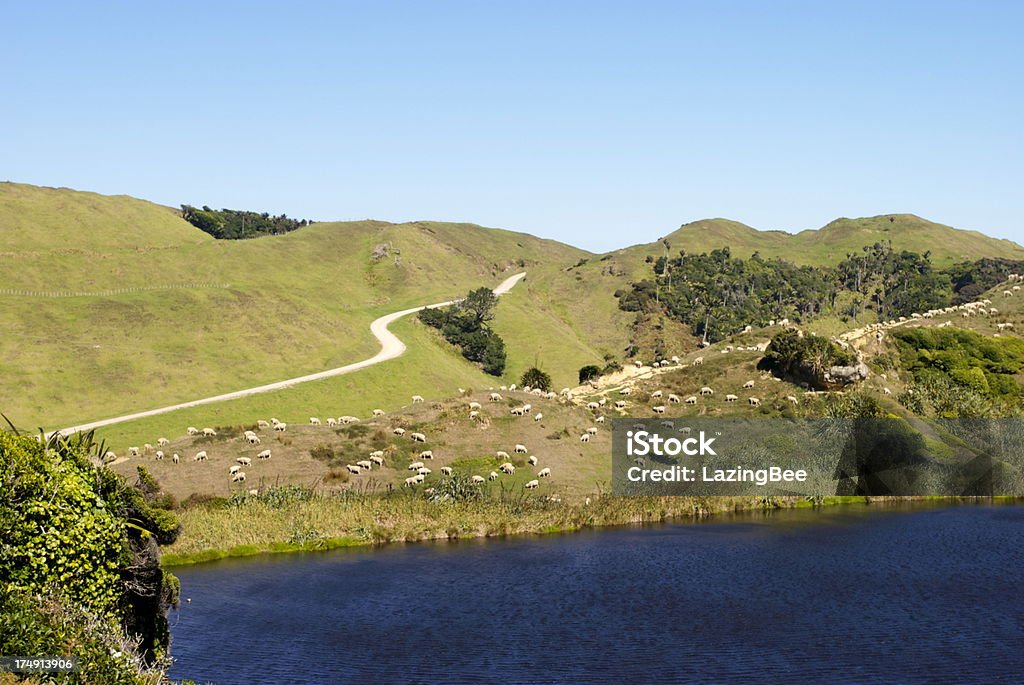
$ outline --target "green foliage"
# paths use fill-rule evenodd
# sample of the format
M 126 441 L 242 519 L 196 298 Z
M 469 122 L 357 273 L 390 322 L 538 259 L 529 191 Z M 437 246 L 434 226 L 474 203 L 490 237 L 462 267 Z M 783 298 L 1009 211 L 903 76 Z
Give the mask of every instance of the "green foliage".
M 505 342 L 489 327 L 488 322 L 493 319 L 497 298 L 491 290 L 486 288 L 479 288 L 472 291 L 461 301 L 449 307 L 426 309 L 420 311 L 418 316 L 420 321 L 439 330 L 449 342 L 459 347 L 464 357 L 469 360 L 480 364 L 484 372 L 498 377 L 504 372 L 506 361 Z
M 181 205 L 181 212 L 184 219 L 201 230 L 219 239 L 242 239 L 286 233 L 308 225 L 309 221 L 292 219 L 283 214 L 278 216 L 272 216 L 267 213 L 224 209 L 214 210 L 206 206 L 201 209 L 187 205 Z
M 0 597 L 18 595 L 25 602 L 19 611 L 47 597 L 55 616 L 42 613 L 27 618 L 49 640 L 66 639 L 75 621 L 88 619 L 91 625 L 75 629 L 97 629 L 100 623 L 115 631 L 141 636 L 137 652 L 151 664 L 163 656 L 169 641 L 165 609 L 177 599 L 177 580 L 163 574 L 159 564 L 158 544 L 172 544 L 181 530 L 175 513 L 161 507 L 169 503 L 156 480 L 143 468 L 138 470 L 139 489 L 125 485 L 113 472 L 94 461 L 102 448 L 93 444 L 91 434 L 38 440 L 8 432 L 0 432 Z M 21 633 L 3 647 L 9 653 L 37 653 L 17 642 L 33 636 Z M 62 628 L 46 632 L 51 619 L 63 621 Z M 98 680 L 94 682 L 133 682 L 118 680 Z
M 598 377 L 601 375 L 601 370 L 598 366 L 590 364 L 592 365 L 585 365 L 579 369 L 578 378 L 580 384 L 582 384 Z
M 537 367 L 531 367 L 524 372 L 520 380 L 520 385 L 524 387 L 538 388 L 546 392 L 551 391 L 552 381 L 551 376 Z
M 954 293 L 953 304 L 960 304 L 976 300 L 986 291 L 1005 281 L 1009 273 L 1024 273 L 1024 261 L 999 258 L 983 258 L 972 262 L 960 262 L 945 270 L 951 281 Z
M 1024 369 L 1024 340 L 1013 337 L 987 337 L 973 331 L 953 328 L 922 328 L 895 331 L 894 335 L 900 350 L 902 364 L 911 372 L 926 403 L 939 415 L 947 415 L 960 409 L 970 412 L 986 411 L 982 406 L 986 400 L 1001 403 L 1013 400 L 1021 394 L 1021 388 L 1015 377 Z
M 829 340 L 819 336 L 800 336 L 796 330 L 786 329 L 773 337 L 766 351 L 762 364 L 779 375 L 800 377 L 818 386 L 823 386 L 825 374 L 831 366 L 847 366 L 855 363 L 856 359 L 853 355 L 843 350 Z

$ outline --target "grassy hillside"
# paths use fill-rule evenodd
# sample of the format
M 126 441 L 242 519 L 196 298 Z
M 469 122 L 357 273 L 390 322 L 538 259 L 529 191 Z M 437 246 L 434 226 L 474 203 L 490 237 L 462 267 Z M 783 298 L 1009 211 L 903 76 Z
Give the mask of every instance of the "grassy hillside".
M 933 263 L 937 266 L 946 266 L 959 261 L 987 257 L 1024 258 L 1024 248 L 1009 240 L 991 238 L 975 231 L 965 231 L 929 221 L 910 214 L 896 214 L 856 219 L 840 218 L 817 230 L 807 230 L 794 234 L 777 231 L 759 231 L 740 223 L 723 219 L 702 220 L 687 224 L 666 236 L 673 252 L 683 249 L 697 253 L 728 246 L 734 256 L 747 257 L 756 252 L 766 257 L 780 257 L 798 264 L 822 265 L 836 263 L 852 252 L 858 252 L 864 246 L 891 241 L 894 248 L 923 253 L 930 250 Z M 626 264 L 627 272 L 636 268 L 645 255 L 664 255 L 664 246 L 658 242 L 630 247 L 613 253 Z
M 4 183 L 0 188 L 0 260 L 0 323 L 7 333 L 0 341 L 0 396 L 5 398 L 3 410 L 17 425 L 56 427 L 225 392 L 345 364 L 372 355 L 378 348 L 367 327 L 374 318 L 398 309 L 449 299 L 481 285 L 493 286 L 512 273 L 575 263 L 585 252 L 552 241 L 467 224 L 358 222 L 322 223 L 289 234 L 242 241 L 216 241 L 159 205 L 122 198 Z M 387 257 L 374 261 L 371 253 L 380 245 L 390 246 Z

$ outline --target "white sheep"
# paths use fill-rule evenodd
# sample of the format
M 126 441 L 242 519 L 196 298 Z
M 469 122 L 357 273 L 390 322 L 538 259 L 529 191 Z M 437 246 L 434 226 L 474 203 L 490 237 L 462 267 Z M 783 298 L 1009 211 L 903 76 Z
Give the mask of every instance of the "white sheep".
M 453 475 L 453 471 L 452 467 L 444 466 L 440 468 L 440 471 L 442 475 L 449 476 Z
M 117 456 L 115 452 L 111 451 L 107 451 L 104 455 L 104 459 L 107 460 L 113 460 L 117 458 Z
M 470 420 L 475 420 L 480 416 L 480 412 L 476 410 L 474 410 L 470 412 L 469 416 Z
M 204 437 L 213 437 L 217 435 L 216 431 L 212 428 L 207 428 L 203 429 L 202 433 Z
M 328 427 L 333 427 L 337 426 L 338 422 L 335 418 L 331 417 L 328 417 L 327 422 Z
M 404 428 L 398 427 L 393 430 L 393 434 L 399 436 L 403 436 L 406 432 Z
M 423 461 L 419 461 L 408 464 L 407 469 L 413 471 L 417 470 L 425 465 Z
M 703 386 L 700 390 L 699 394 L 703 396 L 709 396 L 714 394 L 714 390 L 707 386 Z
M 762 401 L 758 398 L 754 397 L 751 397 L 747 399 L 750 406 L 760 406 L 761 402 Z
M 180 458 L 179 454 L 175 452 L 172 456 L 172 463 L 176 465 L 179 464 Z
M 418 474 L 413 477 L 415 480 L 417 484 L 424 482 L 425 478 L 425 474 Z
M 526 446 L 522 444 L 516 444 L 514 448 L 514 452 L 517 453 L 524 453 L 522 454 L 528 453 L 528 450 Z
M 232 482 L 245 482 L 246 478 L 246 474 L 244 471 L 240 471 L 232 475 Z
M 163 460 L 165 455 L 163 451 L 162 450 L 158 450 L 155 454 L 155 460 Z
M 131 446 L 133 447 L 129 447 L 129 455 L 133 457 L 137 457 L 140 455 L 140 451 L 138 447 L 136 446 Z
M 530 456 L 527 460 L 529 464 L 533 465 L 537 465 L 538 461 L 536 456 Z
M 799 404 L 799 401 L 795 396 L 791 395 L 787 395 L 785 399 L 789 402 L 793 404 Z
M 755 385 L 755 381 L 753 380 L 748 380 L 748 381 L 744 383 L 742 387 L 745 389 L 753 388 Z
M 496 457 L 499 459 L 510 460 L 510 456 L 507 452 L 498 450 L 496 453 Z
M 604 417 L 606 416 L 599 416 L 595 418 L 595 421 L 600 424 L 606 423 L 605 422 L 606 418 Z
M 653 392 L 652 392 L 650 396 L 652 398 L 658 399 L 663 397 L 663 391 L 661 390 L 657 390 Z
M 251 465 L 251 458 L 247 457 L 240 457 L 235 460 L 242 466 L 247 466 Z
M 590 435 L 595 435 L 599 432 L 597 428 L 592 426 L 587 429 L 587 433 L 592 434 Z
M 474 475 L 471 479 L 471 482 L 475 484 L 482 484 L 486 481 L 484 477 L 478 475 Z
M 728 402 L 734 402 L 738 400 L 738 396 L 734 394 L 727 394 L 725 397 L 725 401 Z
M 257 429 L 262 429 L 269 428 L 270 424 L 267 421 L 263 420 L 258 420 L 257 423 Z
M 695 405 L 697 402 L 697 397 L 695 396 L 690 396 L 686 398 L 685 403 L 688 404 Z
M 469 403 L 469 408 L 472 410 L 478 410 L 482 409 L 482 407 L 481 403 L 474 401 Z
M 535 479 L 526 483 L 524 487 L 527 489 L 534 489 L 538 487 L 539 485 L 539 481 Z
M 418 474 L 423 476 L 428 475 L 432 473 L 431 469 L 427 467 L 422 467 L 417 470 Z
M 415 442 L 426 442 L 426 437 L 424 433 L 415 432 L 410 434 L 411 440 Z
M 267 449 L 262 451 L 257 454 L 257 458 L 261 460 L 265 460 L 270 459 L 272 455 L 271 450 Z
M 594 401 L 591 401 L 586 405 L 589 410 L 595 411 L 599 409 L 600 407 L 599 403 Z
M 187 431 L 188 435 L 193 436 L 197 435 L 199 434 L 199 430 L 195 427 L 190 425 L 187 429 Z
M 285 423 L 279 422 L 274 425 L 274 430 L 277 432 L 286 432 L 287 428 L 287 424 Z
M 492 401 L 502 401 L 502 397 L 499 393 L 493 392 L 489 394 L 489 400 Z
M 252 434 L 245 436 L 249 444 L 253 445 L 257 445 L 261 444 L 261 439 L 257 435 Z
M 497 472 L 493 471 L 489 473 L 488 479 L 492 481 L 496 480 L 499 478 L 499 474 Z
M 536 473 L 538 478 L 550 477 L 551 473 L 551 468 L 545 467 Z
M 424 402 L 424 398 L 422 396 L 418 395 L 413 395 L 411 399 L 412 399 L 412 403 L 422 403 Z
M 259 495 L 259 490 L 257 489 L 251 489 L 247 491 L 248 496 L 249 495 L 255 497 Z
M 309 422 L 310 420 L 310 424 L 314 426 L 318 426 L 322 425 L 321 420 L 317 417 L 310 417 Z
M 704 359 L 701 355 L 701 357 L 696 357 L 692 362 L 692 366 L 698 366 L 703 364 L 704 363 Z
M 380 417 L 385 415 L 384 411 L 378 408 L 372 411 L 372 415 L 375 417 Z
M 619 400 L 614 403 L 615 410 L 616 409 L 620 410 L 625 409 L 625 408 L 627 404 L 625 400 Z
M 165 447 L 163 446 L 167 446 L 171 443 L 170 442 L 167 438 L 163 437 L 159 437 L 157 442 L 158 446 Z
M 229 475 L 233 475 L 240 471 L 242 467 L 239 465 L 234 465 L 229 468 Z
M 433 459 L 433 454 L 432 450 L 424 450 L 419 453 L 419 459 Z
M 580 436 L 580 442 L 589 443 L 591 438 L 591 436 L 589 433 L 585 433 Z
M 371 455 L 370 457 L 370 461 L 378 466 L 383 466 L 385 462 L 383 456 Z
M 515 470 L 515 466 L 509 462 L 505 462 L 499 466 L 499 470 L 509 475 L 514 474 Z
M 542 412 L 538 412 L 538 413 L 534 415 L 533 419 L 535 422 L 539 421 L 543 419 L 543 414 Z
M 193 456 L 193 461 L 204 461 L 208 459 L 208 455 L 206 451 L 199 451 Z
M 351 473 L 357 475 L 361 473 L 361 469 L 359 466 L 351 464 L 347 464 L 346 469 Z
M 666 407 L 663 405 L 659 405 L 652 407 L 653 412 L 657 414 L 664 414 L 666 411 Z
M 356 466 L 357 464 L 361 469 L 372 470 L 373 463 L 368 460 L 361 460 L 356 462 Z
M 416 485 L 420 482 L 416 476 L 412 476 L 405 479 L 404 482 L 405 486 L 412 487 Z
M 680 397 L 677 395 L 673 394 L 669 394 L 668 399 L 669 403 L 677 404 L 681 402 Z

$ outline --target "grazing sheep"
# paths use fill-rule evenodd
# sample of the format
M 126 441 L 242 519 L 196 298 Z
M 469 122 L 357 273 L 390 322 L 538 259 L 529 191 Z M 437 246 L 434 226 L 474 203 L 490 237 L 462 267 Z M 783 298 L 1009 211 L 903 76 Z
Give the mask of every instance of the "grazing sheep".
M 202 432 L 203 436 L 206 437 L 213 437 L 217 435 L 216 431 L 212 428 L 204 428 Z
M 409 470 L 414 471 L 421 468 L 425 465 L 422 461 L 418 461 L 409 464 L 407 468 Z
M 703 396 L 709 396 L 714 394 L 714 390 L 707 386 L 703 386 L 700 390 L 699 394 Z
M 380 409 L 374 409 L 371 414 L 375 417 L 380 417 L 385 415 L 384 411 Z
M 453 475 L 453 470 L 451 467 L 445 466 L 440 468 L 440 471 L 442 475 L 449 476 Z
M 172 463 L 176 465 L 180 462 L 180 457 L 178 453 L 174 453 L 172 456 Z
M 670 394 L 669 393 L 668 398 L 669 403 L 672 403 L 677 404 L 681 402 L 680 397 L 674 394 Z
M 685 403 L 688 404 L 695 405 L 697 402 L 697 397 L 695 396 L 690 396 L 686 398 Z
M 497 472 L 493 471 L 489 473 L 488 479 L 492 481 L 496 480 L 499 478 L 499 474 Z
M 327 422 L 328 427 L 333 427 L 337 426 L 338 422 L 335 418 L 329 417 L 328 416 Z
M 737 396 L 733 394 L 727 394 L 725 397 L 725 401 L 728 402 L 734 402 L 738 400 L 738 396 Z
M 251 458 L 245 457 L 238 457 L 240 458 L 236 458 L 237 463 L 238 463 L 243 466 L 247 466 L 251 465 Z
M 546 467 L 537 472 L 537 477 L 539 478 L 550 477 L 551 473 L 551 468 Z
M 418 454 L 420 459 L 433 459 L 433 454 L 431 450 L 424 450 Z
M 591 438 L 591 436 L 589 433 L 585 433 L 580 436 L 580 441 L 585 443 L 589 443 Z
M 314 426 L 318 426 L 322 425 L 321 420 L 317 417 L 310 417 L 309 422 L 310 420 L 310 424 Z
M 747 399 L 750 406 L 760 406 L 761 402 L 761 400 L 755 397 L 751 397 Z
M 279 422 L 274 425 L 274 430 L 277 432 L 286 432 L 287 428 L 287 424 L 285 423 Z
M 475 410 L 470 412 L 469 416 L 470 420 L 474 420 L 478 418 L 480 416 L 480 412 Z
M 1006 291 L 1003 291 L 1003 296 L 1006 297 L 1010 297 L 1014 294 L 1010 291 L 1008 290 L 1004 290 Z
M 257 445 L 261 444 L 261 439 L 257 435 L 251 434 L 245 436 L 248 443 L 252 445 Z
M 607 398 L 602 398 L 598 403 L 601 407 L 605 406 L 607 403 Z
M 482 409 L 482 407 L 481 403 L 473 401 L 469 403 L 469 408 L 472 410 L 478 410 Z
M 383 466 L 385 462 L 384 457 L 377 455 L 370 455 L 370 461 L 378 466 Z
M 661 390 L 657 390 L 653 392 L 652 392 L 650 396 L 652 398 L 658 399 L 663 397 L 663 391 Z
M 418 474 L 413 477 L 414 478 L 416 483 L 418 484 L 424 482 L 425 478 L 425 474 Z
M 524 453 L 522 454 L 528 453 L 528 450 L 526 446 L 522 444 L 516 444 L 514 448 L 514 452 L 517 453 Z
M 233 475 L 241 470 L 242 467 L 239 465 L 234 465 L 229 468 L 229 475 Z
M 639 369 L 640 368 L 642 368 L 643 364 L 643 362 L 639 360 L 635 360 L 634 363 L 635 367 Z
M 592 434 L 590 435 L 595 435 L 599 432 L 597 428 L 595 427 L 591 427 L 587 429 L 587 433 Z
M 153 451 L 154 449 L 153 445 L 149 443 L 144 443 L 142 450 L 143 450 L 143 453 L 148 453 Z
M 591 401 L 586 405 L 588 409 L 594 411 L 599 410 L 600 406 L 598 402 Z
M 190 425 L 187 429 L 187 431 L 188 435 L 193 436 L 197 435 L 199 434 L 199 430 L 195 427 Z
M 627 403 L 623 400 L 619 400 L 614 403 L 614 407 L 619 410 L 625 409 Z
M 653 412 L 657 414 L 664 414 L 666 411 L 666 407 L 663 405 L 660 405 L 652 407 Z
M 514 474 L 515 470 L 515 466 L 509 462 L 505 462 L 499 466 L 499 470 L 509 475 Z
M 529 464 L 533 465 L 537 465 L 538 461 L 537 457 L 535 456 L 530 456 L 527 460 Z
M 207 451 L 200 451 L 195 454 L 192 461 L 204 461 L 208 459 Z
M 232 482 L 245 482 L 246 478 L 246 472 L 240 471 L 232 475 Z
M 795 396 L 791 395 L 787 395 L 785 399 L 791 403 L 794 404 L 799 404 L 798 400 Z
M 534 489 L 538 487 L 539 485 L 539 481 L 535 479 L 526 483 L 524 487 L 527 489 Z
M 410 434 L 411 440 L 415 442 L 426 442 L 426 436 L 422 433 L 415 432 Z
M 478 475 L 474 475 L 471 479 L 471 482 L 475 484 L 482 484 L 486 481 L 484 477 Z
M 599 416 L 594 419 L 597 423 L 601 424 L 605 423 L 605 416 Z
M 502 401 L 502 397 L 499 393 L 493 392 L 489 394 L 489 400 L 492 401 Z
M 542 412 L 538 412 L 533 418 L 534 422 L 539 421 L 543 419 L 543 414 Z
M 503 451 L 497 451 L 495 456 L 499 459 L 510 460 L 510 456 L 507 452 Z
M 422 476 L 428 475 L 432 473 L 431 469 L 427 467 L 422 467 L 417 470 L 418 474 Z
M 697 366 L 702 365 L 704 361 L 704 357 L 696 357 L 692 362 L 692 366 Z
M 755 381 L 753 380 L 748 380 L 748 381 L 744 383 L 742 387 L 745 389 L 753 388 L 755 385 Z
M 129 447 L 129 455 L 133 457 L 137 457 L 140 456 L 140 451 L 138 447 L 136 446 L 131 446 L 133 447 Z
M 167 438 L 163 437 L 162 437 L 158 439 L 157 444 L 162 447 L 167 446 L 171 443 L 170 442 Z
M 884 394 L 889 395 L 891 395 L 892 394 L 890 389 L 888 388 L 883 388 L 883 390 Z
M 393 434 L 399 436 L 403 436 L 406 432 L 404 428 L 398 427 L 393 430 Z
M 361 469 L 372 470 L 373 463 L 368 460 L 361 460 L 356 462 L 356 466 L 357 464 Z
M 404 483 L 406 487 L 413 487 L 420 482 L 416 476 L 412 476 L 405 479 Z
M 358 465 L 347 464 L 346 469 L 351 473 L 357 475 L 361 473 L 361 469 Z
M 667 428 L 670 429 L 674 428 L 674 422 L 670 420 L 665 420 L 667 421 L 661 421 L 660 423 L 661 427 Z
M 628 396 L 632 394 L 632 388 L 628 387 L 624 387 L 619 390 L 619 394 L 623 396 Z
M 258 420 L 257 423 L 257 429 L 262 429 L 269 428 L 270 424 L 267 421 L 263 420 Z
M 424 398 L 422 396 L 418 395 L 413 395 L 411 399 L 413 404 L 418 403 L 422 403 L 424 402 Z
M 162 450 L 158 450 L 155 454 L 155 460 L 163 460 L 165 455 L 163 451 Z
M 257 454 L 257 458 L 261 460 L 265 460 L 270 459 L 272 455 L 271 450 L 267 449 L 262 451 Z

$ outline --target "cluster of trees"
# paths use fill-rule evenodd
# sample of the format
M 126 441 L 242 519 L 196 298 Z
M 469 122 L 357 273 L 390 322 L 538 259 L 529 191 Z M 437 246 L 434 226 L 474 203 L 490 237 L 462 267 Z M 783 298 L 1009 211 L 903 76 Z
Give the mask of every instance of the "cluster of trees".
M 479 364 L 486 373 L 499 376 L 505 371 L 506 355 L 504 341 L 489 327 L 488 322 L 493 319 L 497 298 L 489 288 L 480 288 L 470 292 L 463 300 L 451 306 L 443 308 L 424 309 L 418 314 L 420 321 L 439 330 L 447 340 L 458 347 L 465 358 Z
M 800 336 L 796 330 L 787 329 L 774 336 L 770 342 L 761 365 L 779 376 L 788 376 L 801 379 L 816 387 L 823 387 L 827 385 L 825 377 L 829 369 L 836 366 L 849 366 L 856 363 L 856 356 L 842 349 L 826 338 L 819 336 Z
M 159 485 L 140 466 L 138 487 L 129 487 L 99 462 L 99 450 L 90 435 L 44 441 L 0 430 L 0 644 L 7 655 L 75 654 L 81 660 L 81 683 L 154 683 L 165 661 L 169 639 L 166 610 L 178 601 L 178 579 L 160 568 L 159 546 L 173 542 L 181 530 L 177 518 L 170 509 L 174 502 L 160 491 Z
M 267 213 L 226 209 L 214 210 L 205 205 L 200 209 L 189 205 L 181 205 L 182 218 L 201 230 L 219 239 L 242 239 L 286 233 L 308 225 L 313 222 L 305 219 L 299 220 L 288 217 L 284 214 L 273 216 Z
M 733 258 L 727 247 L 692 256 L 682 251 L 675 257 L 665 255 L 647 260 L 652 264 L 652 277 L 632 284 L 631 289 L 616 292 L 621 310 L 651 313 L 662 312 L 687 325 L 706 342 L 715 342 L 740 331 L 748 324 L 758 326 L 784 318 L 803 321 L 825 313 L 856 319 L 869 310 L 877 320 L 887 320 L 970 300 L 1005 279 L 1009 272 L 1024 272 L 1024 262 L 1001 259 L 983 259 L 940 270 L 932 265 L 929 252 L 894 251 L 890 243 L 877 243 L 850 254 L 835 266 L 798 266 L 781 259 L 765 259 L 756 253 L 748 259 Z
M 913 328 L 893 332 L 900 351 L 902 365 L 909 370 L 922 392 L 935 398 L 940 404 L 947 401 L 941 395 L 958 396 L 962 399 L 970 399 L 961 391 L 966 390 L 979 397 L 999 403 L 1011 401 L 1021 395 L 1021 388 L 1015 377 L 1024 369 L 1024 340 L 1013 337 L 994 338 L 981 335 L 973 331 L 950 328 Z

